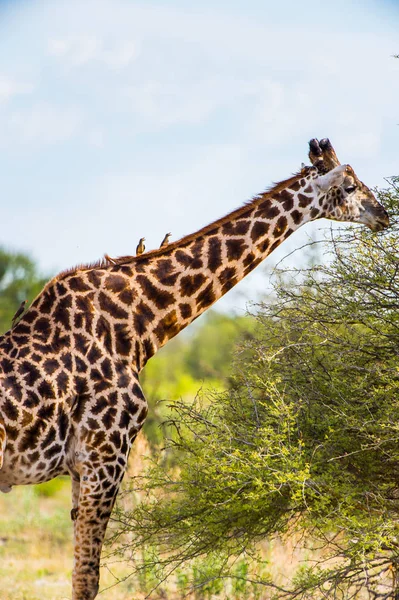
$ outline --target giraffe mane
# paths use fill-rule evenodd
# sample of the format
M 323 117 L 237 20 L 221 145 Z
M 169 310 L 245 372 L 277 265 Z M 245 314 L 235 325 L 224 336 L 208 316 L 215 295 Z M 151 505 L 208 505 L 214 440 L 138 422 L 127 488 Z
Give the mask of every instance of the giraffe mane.
M 113 258 L 114 264 L 109 263 L 105 258 L 90 263 L 80 264 L 62 271 L 51 279 L 45 286 L 39 295 L 47 289 L 50 285 L 67 277 L 82 272 L 94 269 L 104 269 L 112 271 L 115 267 L 126 264 L 132 264 L 145 261 L 153 257 L 167 254 L 172 250 L 180 246 L 185 246 L 195 239 L 216 229 L 235 218 L 243 216 L 261 201 L 291 185 L 300 178 L 304 176 L 304 169 L 287 179 L 271 185 L 267 190 L 244 203 L 243 205 L 224 216 L 203 227 L 195 232 L 170 243 L 166 246 L 162 248 L 154 249 L 137 256 L 129 255 Z

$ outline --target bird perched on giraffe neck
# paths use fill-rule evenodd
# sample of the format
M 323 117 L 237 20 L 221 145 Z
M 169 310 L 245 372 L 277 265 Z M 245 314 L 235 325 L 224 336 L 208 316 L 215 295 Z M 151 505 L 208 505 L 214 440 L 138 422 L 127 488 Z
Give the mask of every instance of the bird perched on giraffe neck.
M 167 246 L 169 243 L 169 239 L 172 234 L 170 232 L 166 234 L 165 235 L 161 243 L 160 248 Z
M 140 238 L 139 242 L 136 248 L 136 255 L 140 255 L 144 253 L 145 249 L 144 240 L 146 239 L 143 237 L 141 238 Z
M 20 316 L 24 313 L 27 301 L 28 300 L 23 300 L 20 305 L 13 317 L 12 320 L 12 328 L 14 327 L 16 323 Z

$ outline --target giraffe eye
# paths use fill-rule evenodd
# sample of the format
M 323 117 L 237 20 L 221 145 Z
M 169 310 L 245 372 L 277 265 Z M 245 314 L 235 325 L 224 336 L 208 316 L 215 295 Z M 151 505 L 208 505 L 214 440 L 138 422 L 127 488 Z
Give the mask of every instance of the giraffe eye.
M 345 191 L 349 194 L 353 192 L 357 189 L 357 186 L 356 185 L 352 185 L 347 187 L 346 186 Z

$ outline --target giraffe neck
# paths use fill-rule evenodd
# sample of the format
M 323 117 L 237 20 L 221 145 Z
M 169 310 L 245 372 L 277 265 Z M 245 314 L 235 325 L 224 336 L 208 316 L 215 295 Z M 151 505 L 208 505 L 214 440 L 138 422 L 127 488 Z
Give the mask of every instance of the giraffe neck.
M 157 350 L 205 311 L 250 272 L 301 225 L 321 214 L 316 206 L 314 187 L 311 183 L 313 172 L 306 175 L 302 173 L 276 186 L 272 190 L 257 197 L 250 203 L 195 233 L 173 244 L 161 253 L 156 251 L 135 261 L 135 280 L 143 295 L 141 311 L 149 312 L 148 325 L 143 335 L 146 346 L 143 357 L 144 363 Z
M 80 267 L 62 273 L 49 282 L 10 334 L 16 340 L 30 334 L 39 351 L 63 352 L 66 347 L 72 350 L 71 369 L 78 379 L 95 357 L 102 356 L 130 364 L 137 373 L 155 352 L 207 309 L 250 272 L 299 226 L 314 218 L 323 216 L 312 180 L 318 173 L 310 168 L 257 197 L 249 203 L 195 233 L 165 247 L 139 256 L 116 259 L 115 264 L 105 263 Z M 5 343 L 12 343 L 8 335 Z

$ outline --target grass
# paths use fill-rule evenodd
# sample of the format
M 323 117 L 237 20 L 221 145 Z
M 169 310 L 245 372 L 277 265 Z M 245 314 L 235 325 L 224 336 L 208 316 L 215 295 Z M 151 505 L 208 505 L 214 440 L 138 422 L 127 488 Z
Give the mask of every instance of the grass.
M 71 584 L 73 560 L 72 525 L 70 518 L 70 482 L 68 478 L 56 480 L 40 486 L 29 486 L 15 487 L 10 494 L 0 494 L 0 600 L 71 600 Z M 100 591 L 99 600 L 144 600 L 154 581 L 150 572 L 148 581 L 142 581 L 138 578 L 128 578 L 116 585 L 117 581 L 129 576 L 129 567 L 122 562 L 110 562 L 101 568 Z M 293 543 L 265 542 L 259 546 L 265 563 L 277 582 L 284 583 L 293 576 L 298 566 L 306 564 L 309 559 L 308 551 Z M 258 590 L 259 594 L 249 588 L 242 592 L 231 593 L 231 585 L 215 594 L 198 591 L 188 595 L 179 586 L 179 578 L 164 584 L 150 595 L 151 600 L 180 600 L 184 597 L 191 600 L 211 600 L 223 599 L 238 600 L 270 599 L 270 593 L 264 590 Z M 140 465 L 133 461 L 129 470 L 133 475 Z M 110 551 L 107 547 L 104 554 Z
M 71 598 L 71 584 L 73 561 L 73 525 L 70 519 L 71 499 L 71 484 L 69 478 L 60 478 L 38 486 L 17 486 L 8 494 L 0 494 L 0 600 L 65 600 Z M 150 572 L 147 578 L 128 578 L 117 585 L 115 583 L 129 576 L 129 566 L 122 562 L 112 562 L 115 558 L 102 567 L 101 571 L 99 600 L 144 600 L 154 581 Z M 129 460 L 128 477 L 137 475 L 144 470 L 143 456 L 148 456 L 151 452 L 145 436 L 141 434 L 135 444 Z M 176 580 L 163 585 L 151 594 L 151 600 L 180 600 L 185 595 Z M 193 600 L 223 597 L 246 600 L 255 596 L 246 594 L 237 596 L 230 594 L 219 596 L 197 593 L 187 596 Z M 265 554 L 285 553 L 283 549 L 267 547 Z M 286 555 L 280 557 L 285 571 L 290 560 Z M 105 549 L 105 555 L 110 551 L 109 547 Z
M 71 585 L 73 562 L 73 525 L 70 518 L 71 502 L 71 483 L 69 477 L 52 480 L 44 484 L 33 486 L 15 486 L 9 494 L 0 494 L 0 600 L 66 600 L 71 598 Z M 132 578 L 125 579 L 129 574 L 129 567 L 122 562 L 111 562 L 102 566 L 100 576 L 100 592 L 99 599 L 114 600 L 144 600 L 146 595 L 143 590 L 145 586 Z M 145 436 L 141 435 L 136 441 L 130 456 L 128 475 L 137 475 L 143 468 L 143 456 L 149 454 L 150 450 Z M 154 600 L 170 598 L 161 591 L 150 596 Z M 116 586 L 117 580 L 124 580 Z M 110 550 L 106 547 L 105 554 Z
M 0 600 L 66 600 L 71 598 L 71 585 L 73 561 L 73 525 L 70 519 L 71 499 L 71 484 L 69 478 L 62 478 L 37 486 L 26 486 L 16 487 L 8 494 L 0 494 Z M 101 569 L 99 600 L 144 600 L 156 581 L 152 572 L 145 577 L 129 578 L 129 566 L 123 562 L 115 562 L 114 556 Z M 298 566 L 306 564 L 310 555 L 301 545 L 293 542 L 283 544 L 276 541 L 262 543 L 259 548 L 268 568 L 278 583 L 284 583 L 293 576 Z M 180 600 L 184 597 L 191 600 L 215 600 L 219 599 L 240 600 L 269 599 L 271 594 L 263 589 L 258 593 L 247 588 L 241 592 L 232 590 L 230 583 L 216 594 L 212 591 L 198 591 L 188 595 L 179 584 L 179 580 L 184 583 L 186 572 L 178 573 L 168 583 L 164 583 L 150 595 L 151 600 Z M 135 443 L 129 461 L 128 476 L 136 476 L 144 470 L 143 456 L 148 456 L 151 452 L 145 436 L 141 434 Z M 104 557 L 109 553 L 111 547 L 105 547 Z M 116 586 L 117 580 L 124 580 Z
M 70 580 L 72 568 L 72 525 L 69 521 L 69 482 L 61 481 L 56 483 L 58 488 L 50 496 L 44 486 L 27 486 L 14 488 L 10 494 L 0 496 L 0 562 L 1 596 L 2 600 L 54 600 L 58 598 L 70 598 Z
M 26 486 L 16 487 L 8 494 L 0 494 L 0 600 L 62 600 L 71 598 L 71 582 L 73 562 L 73 529 L 70 517 L 71 504 L 69 479 L 61 479 L 37 486 Z M 116 586 L 108 589 L 100 596 L 110 600 L 138 600 L 144 596 L 134 588 L 134 582 L 129 579 Z M 100 590 L 115 584 L 117 578 L 124 578 L 129 573 L 122 563 L 101 569 L 101 579 Z

